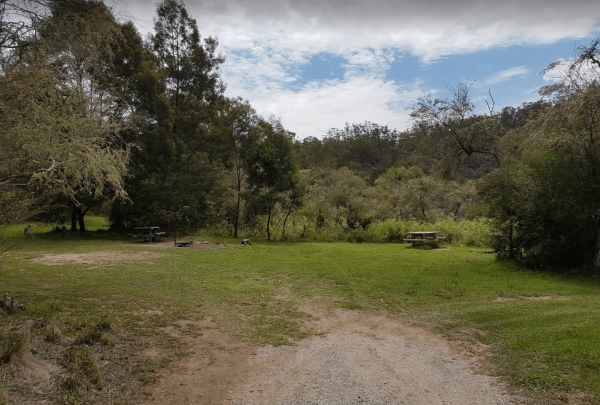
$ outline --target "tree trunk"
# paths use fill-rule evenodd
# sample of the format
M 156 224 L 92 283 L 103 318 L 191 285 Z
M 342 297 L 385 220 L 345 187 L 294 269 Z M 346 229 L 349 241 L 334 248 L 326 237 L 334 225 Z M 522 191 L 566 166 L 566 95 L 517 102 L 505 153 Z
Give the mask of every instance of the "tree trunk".
M 234 238 L 236 238 L 237 240 L 238 234 L 238 226 L 240 207 L 240 192 L 238 188 L 237 201 L 236 214 L 234 232 Z
M 597 230 L 596 243 L 596 248 L 594 260 L 594 269 L 598 272 L 600 269 L 600 226 L 598 232 Z
M 508 249 L 509 247 L 509 258 L 511 259 L 515 259 L 514 249 L 513 232 L 513 222 L 511 218 L 509 221 L 509 229 L 508 231 L 509 243 Z
M 77 230 L 77 208 L 75 203 L 73 203 L 72 213 L 71 220 L 71 226 L 70 231 L 72 232 L 76 232 Z
M 84 221 L 85 212 L 82 211 L 81 206 L 80 204 L 78 208 L 77 206 L 77 221 L 78 219 L 80 233 L 82 233 L 86 232 L 86 229 Z
M 283 224 L 282 239 L 285 239 L 285 233 L 286 225 L 287 221 L 292 209 L 292 205 L 291 203 L 289 208 Z
M 271 217 L 273 205 L 272 203 L 269 203 L 268 215 L 267 228 L 267 240 L 270 240 L 270 227 Z

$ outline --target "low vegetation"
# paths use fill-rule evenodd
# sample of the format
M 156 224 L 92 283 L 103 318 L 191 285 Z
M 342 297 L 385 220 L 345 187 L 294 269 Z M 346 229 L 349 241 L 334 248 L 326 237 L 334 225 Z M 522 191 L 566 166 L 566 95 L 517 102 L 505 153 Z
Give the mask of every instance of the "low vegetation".
M 105 3 L 93 0 L 4 2 L 0 15 L 20 24 L 4 24 L 0 42 L 0 263 L 0 287 L 26 306 L 0 312 L 0 405 L 13 392 L 30 395 L 17 376 L 22 367 L 38 367 L 53 383 L 42 388 L 64 405 L 89 401 L 114 402 L 102 387 L 121 383 L 120 400 L 128 404 L 159 377 L 159 372 L 169 361 L 188 355 L 185 343 L 165 332 L 168 327 L 181 328 L 177 321 L 198 321 L 208 316 L 238 338 L 259 344 L 286 345 L 309 334 L 300 327 L 301 305 L 332 306 L 357 310 L 391 312 L 457 339 L 475 340 L 490 345 L 490 369 L 530 396 L 550 401 L 574 398 L 600 405 L 600 316 L 597 290 L 600 271 L 600 70 L 600 38 L 575 50 L 573 62 L 552 62 L 547 70 L 562 66 L 564 75 L 539 91 L 541 100 L 496 111 L 490 98 L 487 113 L 480 114 L 469 94 L 472 82 L 448 87 L 450 98 L 424 95 L 415 100 L 411 128 L 399 130 L 369 122 L 329 130 L 321 139 L 294 135 L 278 119 L 261 117 L 245 99 L 225 97 L 219 66 L 225 62 L 215 37 L 203 36 L 181 0 L 161 0 L 157 5 L 154 30 L 144 42 L 132 22 L 121 21 Z M 122 242 L 132 228 L 151 225 L 220 243 L 220 248 L 166 250 L 141 261 L 118 262 L 119 254 L 142 252 L 145 248 Z M 84 254 L 111 251 L 111 263 L 45 265 L 31 260 L 43 255 Z M 451 249 L 400 244 L 407 231 L 441 230 Z M 153 344 L 170 353 L 157 361 L 140 357 L 141 348 Z M 202 336 L 201 328 L 181 331 L 188 337 Z M 241 238 L 252 238 L 252 248 L 237 247 Z M 58 375 L 37 360 L 59 366 Z
M 414 249 L 407 244 L 335 243 L 289 243 L 253 241 L 253 247 L 241 248 L 228 238 L 210 239 L 221 243 L 221 248 L 164 250 L 164 256 L 153 259 L 154 264 L 116 263 L 96 269 L 79 265 L 42 266 L 28 260 L 41 255 L 78 252 L 111 251 L 115 254 L 137 252 L 146 248 L 94 236 L 63 238 L 52 233 L 39 234 L 3 258 L 3 288 L 29 304 L 26 312 L 0 319 L 3 333 L 16 323 L 33 320 L 31 346 L 44 344 L 60 348 L 56 355 L 62 367 L 61 392 L 64 404 L 91 395 L 102 398 L 100 387 L 112 383 L 109 375 L 97 366 L 102 359 L 130 365 L 124 369 L 128 395 L 142 395 L 143 387 L 156 381 L 165 364 L 187 354 L 186 343 L 163 332 L 167 326 L 181 328 L 177 321 L 193 321 L 210 317 L 237 338 L 260 344 L 284 345 L 308 335 L 300 327 L 299 320 L 310 316 L 298 309 L 304 305 L 336 307 L 365 311 L 386 311 L 399 314 L 406 320 L 429 327 L 453 339 L 476 341 L 490 345 L 489 368 L 495 373 L 504 377 L 511 387 L 523 390 L 534 398 L 546 398 L 549 402 L 574 395 L 590 403 L 600 403 L 600 358 L 596 350 L 600 342 L 599 279 L 577 274 L 563 275 L 523 269 L 497 259 L 483 249 L 455 244 L 444 246 L 448 250 Z M 140 363 L 139 344 L 145 341 L 171 352 L 169 357 L 153 363 Z M 184 329 L 185 336 L 201 336 L 202 329 Z M 132 348 L 127 354 L 119 350 L 122 345 Z

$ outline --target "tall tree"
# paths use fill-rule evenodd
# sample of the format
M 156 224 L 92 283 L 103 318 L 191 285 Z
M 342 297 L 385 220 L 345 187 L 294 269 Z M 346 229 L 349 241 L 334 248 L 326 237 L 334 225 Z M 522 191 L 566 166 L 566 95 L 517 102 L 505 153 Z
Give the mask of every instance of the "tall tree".
M 600 38 L 597 38 L 588 45 L 580 46 L 574 51 L 574 57 L 572 61 L 558 60 L 549 64 L 547 68 L 541 72 L 555 80 L 552 83 L 541 88 L 538 93 L 544 97 L 553 98 L 559 101 L 567 100 L 573 95 L 584 91 L 590 86 L 598 85 L 600 76 Z
M 499 116 L 494 111 L 493 98 L 492 105 L 488 104 L 489 116 L 479 116 L 474 113 L 475 106 L 472 101 L 469 93 L 473 83 L 459 82 L 456 87 L 448 86 L 448 90 L 452 93 L 452 98 L 435 98 L 431 95 L 426 95 L 419 98 L 415 109 L 411 112 L 411 116 L 418 121 L 422 121 L 439 130 L 444 136 L 446 142 L 441 146 L 455 151 L 454 158 L 459 158 L 463 155 L 468 158 L 478 154 L 492 157 L 497 167 L 500 163 L 496 147 L 496 142 L 505 132 Z
M 285 193 L 294 189 L 299 181 L 297 156 L 294 151 L 292 141 L 289 135 L 283 128 L 279 122 L 271 122 L 261 121 L 258 126 L 261 132 L 261 140 L 248 159 L 248 183 L 252 187 L 254 194 L 261 198 L 267 215 L 267 239 L 270 240 L 270 224 L 274 207 L 282 201 Z
M 42 182 L 35 186 L 35 193 L 27 193 L 29 203 L 22 203 L 24 216 L 28 207 L 39 207 L 43 200 L 58 194 L 71 198 L 81 227 L 84 231 L 82 201 L 112 196 L 124 198 L 123 180 L 130 154 L 130 145 L 121 137 L 122 117 L 114 114 L 114 94 L 103 83 L 103 72 L 110 68 L 112 59 L 112 48 L 120 32 L 109 9 L 101 2 L 82 1 L 40 2 L 48 6 L 49 15 L 36 26 L 36 35 L 28 38 L 27 47 L 20 47 L 15 51 L 20 54 L 5 69 L 2 98 L 4 127 L 2 143 L 7 154 L 1 183 L 3 187 L 20 187 L 24 190 L 31 190 L 33 181 Z
M 236 203 L 234 225 L 234 237 L 237 239 L 240 219 L 240 207 L 242 196 L 242 190 L 247 174 L 247 162 L 254 149 L 257 145 L 260 138 L 260 129 L 258 126 L 260 119 L 256 112 L 250 105 L 248 101 L 240 98 L 227 100 L 219 111 L 219 117 L 217 125 L 224 131 L 229 139 L 236 183 Z
M 229 143 L 225 133 L 216 125 L 224 88 L 218 67 L 224 60 L 223 55 L 217 53 L 217 40 L 211 37 L 201 40 L 195 20 L 188 13 L 182 0 L 164 0 L 157 5 L 157 14 L 154 21 L 155 31 L 148 42 L 148 47 L 152 51 L 158 71 L 154 76 L 149 74 L 144 76 L 143 96 L 148 98 L 143 107 L 148 109 L 149 117 L 139 137 L 140 150 L 135 156 L 132 169 L 135 176 L 126 186 L 132 201 L 132 206 L 119 205 L 114 207 L 112 219 L 114 225 L 127 226 L 150 223 L 164 226 L 184 222 L 193 227 L 201 226 L 207 217 L 208 197 L 215 186 L 222 168 L 229 156 Z M 167 103 L 159 94 L 163 85 Z
M 54 196 L 65 195 L 77 201 L 78 196 L 85 195 L 100 197 L 110 194 L 118 198 L 126 198 L 122 180 L 127 172 L 126 166 L 130 155 L 129 147 L 113 148 L 114 143 L 119 137 L 119 125 L 105 121 L 101 116 L 87 114 L 87 101 L 78 94 L 70 93 L 55 70 L 45 67 L 21 67 L 0 78 L 0 109 L 3 113 L 0 117 L 0 170 L 0 186 L 2 197 L 0 216 L 0 226 L 20 221 L 40 211 L 50 208 L 45 204 Z
M 175 107 L 180 108 L 193 99 L 200 101 L 213 101 L 221 97 L 225 87 L 220 77 L 218 66 L 224 62 L 225 58 L 221 53 L 217 53 L 218 42 L 217 38 L 209 36 L 202 41 L 198 29 L 196 20 L 190 17 L 182 0 L 162 0 L 157 7 L 157 15 L 154 21 L 155 33 L 150 38 L 152 48 L 159 61 L 159 68 L 166 72 L 168 91 L 172 102 Z

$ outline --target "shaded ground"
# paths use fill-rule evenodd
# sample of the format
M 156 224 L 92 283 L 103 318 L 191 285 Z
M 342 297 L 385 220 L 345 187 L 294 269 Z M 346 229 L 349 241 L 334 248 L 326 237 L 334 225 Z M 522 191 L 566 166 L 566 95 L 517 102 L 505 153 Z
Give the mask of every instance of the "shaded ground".
M 154 252 L 127 253 L 116 251 L 101 251 L 99 252 L 80 253 L 58 254 L 45 254 L 41 257 L 35 258 L 31 260 L 33 263 L 51 266 L 80 264 L 81 265 L 106 265 L 129 262 L 147 263 L 143 261 L 162 257 L 162 255 Z

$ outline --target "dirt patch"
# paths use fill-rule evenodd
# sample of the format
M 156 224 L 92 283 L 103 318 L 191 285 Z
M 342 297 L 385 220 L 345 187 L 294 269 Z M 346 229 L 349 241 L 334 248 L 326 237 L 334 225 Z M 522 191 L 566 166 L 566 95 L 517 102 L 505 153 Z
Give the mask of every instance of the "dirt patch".
M 360 404 L 445 404 L 449 403 L 476 404 L 509 404 L 514 400 L 496 378 L 485 375 L 477 359 L 483 355 L 486 346 L 449 341 L 423 328 L 413 326 L 384 313 L 375 314 L 344 310 L 328 310 L 302 308 L 313 317 L 304 321 L 304 328 L 319 334 L 293 343 L 297 346 L 261 347 L 232 340 L 228 335 L 209 322 L 200 325 L 203 335 L 195 339 L 187 338 L 190 355 L 169 366 L 167 372 L 151 390 L 150 403 L 207 404 Z M 179 336 L 183 328 L 169 328 L 168 333 Z
M 173 241 L 149 242 L 145 242 L 135 241 L 128 243 L 122 243 L 122 245 L 130 247 L 134 246 L 146 248 L 161 249 L 190 250 L 210 250 L 220 248 L 249 248 L 251 247 L 239 244 L 211 243 L 207 241 L 196 242 L 186 247 L 176 247 Z M 182 242 L 187 240 L 181 239 Z
M 220 404 L 224 402 L 234 382 L 246 377 L 251 370 L 247 367 L 249 359 L 258 348 L 254 345 L 234 340 L 226 333 L 222 331 L 210 320 L 199 322 L 181 322 L 181 328 L 167 327 L 165 332 L 184 341 L 188 346 L 186 356 L 180 360 L 169 365 L 156 385 L 148 386 L 147 390 L 151 395 L 146 403 L 160 404 L 168 403 L 179 404 Z M 183 332 L 190 323 L 201 332 L 201 336 L 196 337 L 186 336 Z M 150 357 L 159 357 L 163 354 L 156 348 L 149 348 L 143 355 Z
M 4 394 L 8 404 L 56 404 L 59 396 L 64 394 L 72 396 L 76 390 L 81 396 L 76 396 L 77 401 L 67 403 L 102 404 L 140 404 L 145 396 L 145 383 L 139 379 L 140 375 L 135 373 L 136 368 L 141 370 L 160 369 L 160 364 L 163 357 L 156 359 L 141 356 L 140 348 L 150 344 L 150 339 L 143 337 L 122 339 L 124 335 L 120 333 L 107 332 L 103 333 L 111 344 L 75 345 L 75 338 L 59 333 L 55 342 L 48 342 L 38 333 L 51 327 L 59 332 L 61 325 L 48 325 L 40 329 L 44 322 L 38 320 L 34 324 L 28 323 L 26 328 L 31 330 L 32 335 L 28 345 L 29 351 L 21 358 L 14 358 L 7 364 L 0 365 L 0 400 Z M 78 352 L 85 351 L 93 360 L 93 366 L 86 371 L 97 370 L 100 384 L 86 388 L 82 387 L 72 389 L 76 380 L 84 375 L 82 369 L 76 369 L 82 363 L 74 361 L 72 369 L 65 368 L 63 361 L 65 352 L 71 350 Z
M 547 296 L 519 296 L 517 297 L 496 297 L 494 301 L 497 302 L 508 302 L 521 300 L 542 301 L 554 300 L 557 301 L 567 301 L 571 298 L 561 296 L 557 297 Z
M 137 316 L 157 315 L 162 315 L 164 314 L 163 311 L 159 310 L 142 310 L 144 311 L 139 311 L 125 312 L 125 314 L 129 314 Z
M 59 254 L 45 254 L 41 257 L 30 259 L 34 263 L 50 266 L 65 265 L 112 265 L 124 262 L 153 263 L 150 260 L 163 257 L 162 254 L 151 252 L 129 253 L 114 251 L 103 251 L 99 252 L 81 253 Z
M 59 371 L 58 367 L 30 355 L 26 355 L 22 358 L 14 359 L 0 370 L 6 391 L 5 395 L 9 400 L 16 396 L 18 400 L 31 401 L 25 403 L 34 403 L 36 397 L 44 396 L 48 391 L 52 389 L 55 382 L 55 377 Z M 10 384 L 10 382 L 19 381 L 20 387 Z M 10 403 L 20 403 L 18 402 L 7 402 Z

